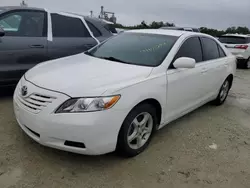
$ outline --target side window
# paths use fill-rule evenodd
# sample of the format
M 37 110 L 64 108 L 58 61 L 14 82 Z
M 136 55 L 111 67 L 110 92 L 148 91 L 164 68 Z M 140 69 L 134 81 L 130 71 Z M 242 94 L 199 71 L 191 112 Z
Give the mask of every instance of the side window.
M 87 29 L 83 23 L 81 19 L 57 14 L 52 13 L 54 14 L 51 14 L 52 22 L 52 29 L 53 37 L 91 37 Z
M 91 23 L 87 21 L 86 22 L 87 24 L 90 29 L 95 37 L 100 37 L 102 35 L 100 31 Z
M 197 63 L 201 62 L 202 60 L 202 52 L 201 45 L 200 41 L 198 37 L 193 37 L 188 39 L 187 39 L 182 45 L 179 50 L 174 59 L 175 61 L 178 58 L 183 57 L 187 57 L 195 59 Z
M 226 57 L 226 55 L 223 49 L 217 44 L 219 51 L 219 56 L 222 57 Z
M 218 48 L 217 43 L 213 40 L 209 38 L 202 37 L 201 39 L 202 41 L 203 49 L 204 59 L 205 61 L 210 60 L 216 59 L 220 57 Z
M 46 19 L 45 12 L 37 11 L 18 11 L 2 16 L 4 17 L 0 17 L 0 25 L 6 33 L 4 34 L 7 36 L 32 37 L 42 37 L 46 35 L 46 28 L 47 30 L 46 23 Z

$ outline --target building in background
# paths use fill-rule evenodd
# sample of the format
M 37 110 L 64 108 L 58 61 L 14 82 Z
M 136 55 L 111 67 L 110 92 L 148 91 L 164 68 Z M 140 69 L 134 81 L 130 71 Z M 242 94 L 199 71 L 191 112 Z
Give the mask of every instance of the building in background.
M 104 10 L 104 6 L 101 6 L 101 11 L 98 17 L 98 18 L 114 24 L 116 23 L 117 19 L 115 16 L 115 13 L 113 12 L 106 11 Z M 90 16 L 93 17 L 93 11 L 90 11 Z

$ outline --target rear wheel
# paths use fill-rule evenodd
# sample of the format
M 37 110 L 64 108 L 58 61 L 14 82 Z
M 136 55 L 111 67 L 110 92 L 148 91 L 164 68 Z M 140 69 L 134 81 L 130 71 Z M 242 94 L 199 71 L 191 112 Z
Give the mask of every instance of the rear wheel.
M 229 78 L 227 78 L 222 85 L 219 93 L 216 99 L 213 101 L 215 105 L 222 105 L 225 101 L 228 95 L 230 89 L 231 83 L 231 82 Z
M 248 58 L 245 63 L 245 67 L 246 69 L 250 69 L 250 58 Z
M 119 133 L 117 145 L 117 150 L 118 154 L 119 154 L 126 157 L 132 157 L 137 155 L 145 150 L 148 146 L 155 130 L 157 119 L 156 112 L 155 108 L 152 105 L 144 103 L 136 107 L 129 113 L 124 122 Z

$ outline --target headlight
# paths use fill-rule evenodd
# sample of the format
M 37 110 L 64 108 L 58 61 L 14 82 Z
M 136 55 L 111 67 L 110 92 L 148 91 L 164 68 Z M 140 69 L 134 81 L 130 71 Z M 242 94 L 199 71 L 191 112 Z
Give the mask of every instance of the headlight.
M 103 97 L 87 98 L 82 98 L 70 99 L 65 102 L 57 109 L 55 113 L 66 113 L 87 112 L 100 111 L 108 109 L 114 106 L 120 98 L 120 95 L 116 95 L 116 96 Z

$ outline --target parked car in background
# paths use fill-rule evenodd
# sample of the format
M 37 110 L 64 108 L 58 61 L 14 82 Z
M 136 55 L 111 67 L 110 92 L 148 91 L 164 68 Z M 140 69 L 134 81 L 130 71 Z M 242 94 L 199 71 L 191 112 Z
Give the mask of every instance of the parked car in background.
M 111 32 L 105 28 L 105 23 L 100 20 L 87 17 L 71 13 L 55 12 L 49 12 L 43 9 L 24 7 L 0 7 L 0 86 L 16 84 L 23 74 L 29 69 L 41 62 L 54 59 L 77 54 L 85 51 L 93 47 L 103 41 L 112 36 Z
M 117 32 L 117 33 L 121 33 L 126 31 L 126 29 L 118 28 L 116 28 Z
M 244 68 L 249 69 L 250 67 L 250 37 L 249 35 L 231 34 L 227 34 L 219 37 L 219 41 L 224 44 L 226 48 L 228 48 L 231 53 L 237 56 L 237 66 L 240 68 Z
M 18 83 L 14 95 L 14 106 L 16 118 L 20 126 L 26 134 L 39 143 L 51 147 L 63 150 L 82 154 L 95 155 L 116 151 L 125 156 L 135 156 L 147 148 L 155 130 L 160 129 L 170 122 L 180 117 L 210 101 L 218 105 L 223 104 L 232 85 L 236 67 L 236 59 L 219 41 L 208 35 L 182 31 L 153 29 L 148 30 L 132 30 L 121 33 L 84 53 L 40 64 L 27 72 Z
M 199 32 L 201 31 L 197 28 L 185 27 L 161 27 L 160 29 L 175 30 L 187 31 L 194 32 Z

